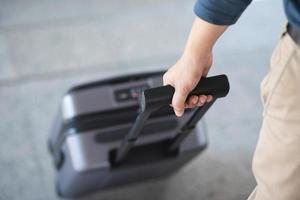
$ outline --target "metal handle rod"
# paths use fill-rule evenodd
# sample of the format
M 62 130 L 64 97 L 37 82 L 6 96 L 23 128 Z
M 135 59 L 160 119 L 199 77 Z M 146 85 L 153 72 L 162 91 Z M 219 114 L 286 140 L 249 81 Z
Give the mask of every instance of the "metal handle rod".
M 130 130 L 130 131 L 123 140 L 120 146 L 117 151 L 115 163 L 120 163 L 126 156 L 134 144 L 142 130 L 145 123 L 149 117 L 151 113 L 152 112 L 146 111 L 142 112 L 140 112 L 135 121 L 134 124 Z
M 169 152 L 170 151 L 176 150 L 179 146 L 186 138 L 191 132 L 195 127 L 197 123 L 204 115 L 213 104 L 216 100 L 217 99 L 213 99 L 211 102 L 207 103 L 201 107 L 197 109 L 193 115 L 190 118 L 186 124 L 182 127 L 180 131 L 174 138 L 169 148 Z

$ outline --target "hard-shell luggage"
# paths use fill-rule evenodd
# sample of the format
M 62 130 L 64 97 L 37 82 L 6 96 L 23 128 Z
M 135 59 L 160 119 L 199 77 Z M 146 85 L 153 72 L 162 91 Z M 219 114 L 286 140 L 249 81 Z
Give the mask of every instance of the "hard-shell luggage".
M 202 79 L 191 94 L 213 94 L 214 100 L 199 108 L 185 110 L 185 114 L 179 118 L 175 116 L 170 104 L 175 89 L 170 86 L 162 86 L 162 78 L 163 72 L 152 72 L 148 73 L 130 75 L 79 85 L 69 90 L 64 96 L 51 133 L 49 139 L 49 148 L 52 154 L 57 173 L 57 192 L 61 197 L 75 198 L 94 191 L 162 177 L 171 174 L 196 156 L 206 148 L 207 141 L 203 122 L 197 123 L 214 102 L 218 98 L 226 96 L 229 90 L 229 84 L 226 75 L 221 75 Z

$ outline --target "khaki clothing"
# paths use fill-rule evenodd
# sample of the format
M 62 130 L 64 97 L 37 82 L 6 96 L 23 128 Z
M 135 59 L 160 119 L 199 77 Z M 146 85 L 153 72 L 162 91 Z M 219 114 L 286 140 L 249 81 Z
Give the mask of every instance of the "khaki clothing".
M 271 58 L 271 70 L 264 79 L 261 84 L 261 93 L 262 101 L 264 106 L 263 121 L 258 142 L 255 153 L 252 166 L 257 185 L 248 200 L 300 200 L 300 48 L 292 39 L 286 31 L 282 36 Z

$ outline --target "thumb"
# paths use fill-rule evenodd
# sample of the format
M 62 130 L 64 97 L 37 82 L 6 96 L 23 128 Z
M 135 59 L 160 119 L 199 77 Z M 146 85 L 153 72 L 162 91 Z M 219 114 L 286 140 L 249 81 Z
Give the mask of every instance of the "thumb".
M 181 87 L 175 87 L 175 91 L 172 100 L 172 104 L 175 114 L 179 117 L 183 115 L 184 111 L 184 104 L 188 95 L 189 91 L 188 90 Z

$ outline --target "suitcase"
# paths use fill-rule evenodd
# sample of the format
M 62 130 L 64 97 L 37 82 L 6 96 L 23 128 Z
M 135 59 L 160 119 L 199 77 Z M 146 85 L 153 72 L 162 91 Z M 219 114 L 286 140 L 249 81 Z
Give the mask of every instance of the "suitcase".
M 100 190 L 163 177 L 171 174 L 203 151 L 207 145 L 207 141 L 203 122 L 197 123 L 214 102 L 219 98 L 226 96 L 229 90 L 229 85 L 227 77 L 223 75 L 202 79 L 190 95 L 195 94 L 213 94 L 214 100 L 199 108 L 188 109 L 182 117 L 177 118 L 170 106 L 174 88 L 170 86 L 161 86 L 163 71 L 147 73 L 130 75 L 79 85 L 69 90 L 64 96 L 48 141 L 48 146 L 52 155 L 57 172 L 56 186 L 58 195 L 62 197 L 75 198 Z

